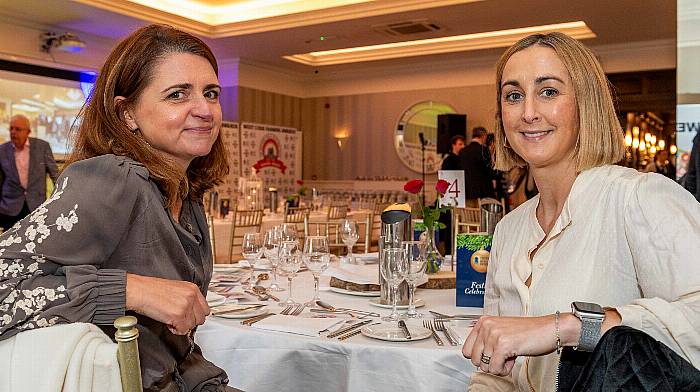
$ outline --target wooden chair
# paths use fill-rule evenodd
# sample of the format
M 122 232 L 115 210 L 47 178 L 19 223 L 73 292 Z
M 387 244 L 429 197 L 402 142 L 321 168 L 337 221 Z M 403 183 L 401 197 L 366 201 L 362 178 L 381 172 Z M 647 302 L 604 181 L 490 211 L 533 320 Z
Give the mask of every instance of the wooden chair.
M 214 223 L 214 217 L 211 213 L 207 216 L 208 230 L 210 238 L 210 242 L 212 254 L 212 258 L 215 264 L 216 262 L 216 245 Z
M 308 207 L 289 207 L 285 205 L 284 217 L 283 222 L 288 223 L 293 225 L 297 232 L 297 236 L 299 240 L 300 244 L 303 244 L 303 238 L 300 238 L 299 234 L 306 232 L 308 225 L 310 210 L 312 210 Z M 302 224 L 301 231 L 298 225 Z
M 261 228 L 263 215 L 263 210 L 259 209 L 260 210 L 237 210 L 233 212 L 234 215 L 232 221 L 229 249 L 228 263 L 233 263 L 233 251 L 235 246 L 241 246 L 243 240 L 244 232 L 255 232 L 259 233 Z M 241 229 L 238 233 L 237 229 Z
M 480 208 L 465 207 L 467 208 L 455 208 L 454 211 L 455 212 L 454 217 L 452 235 L 453 242 L 452 243 L 452 254 L 456 256 L 456 246 L 457 248 L 456 236 L 461 233 L 474 233 L 481 232 L 481 212 Z
M 327 215 L 327 220 L 329 221 L 343 219 L 347 218 L 348 207 L 348 203 L 334 204 L 336 203 L 330 205 Z
M 378 245 L 379 237 L 381 233 L 381 215 L 384 210 L 391 204 L 389 203 L 376 203 L 372 213 L 371 227 L 370 234 L 371 237 L 370 242 L 370 251 L 378 251 Z
M 342 248 L 343 249 L 347 247 L 342 241 L 340 231 L 341 220 L 334 220 L 332 221 L 320 221 L 308 222 L 305 227 L 304 236 L 326 236 L 328 240 L 329 251 L 334 254 L 339 254 Z
M 115 333 L 115 339 L 118 345 L 117 352 L 122 389 L 125 392 L 142 392 L 142 381 L 137 340 L 139 333 L 136 327 L 137 319 L 132 316 L 123 316 L 118 318 L 114 322 L 114 327 L 118 329 Z

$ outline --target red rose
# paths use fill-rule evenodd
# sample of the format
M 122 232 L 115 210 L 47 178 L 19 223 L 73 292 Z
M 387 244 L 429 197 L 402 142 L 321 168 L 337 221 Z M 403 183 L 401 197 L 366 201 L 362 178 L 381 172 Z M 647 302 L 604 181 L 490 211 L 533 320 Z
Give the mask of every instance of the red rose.
M 304 182 L 302 179 L 298 179 L 296 182 L 299 186 L 303 186 Z
M 424 184 L 422 180 L 418 179 L 413 179 L 415 180 L 408 181 L 404 186 L 404 190 L 407 192 L 414 194 L 418 194 L 422 189 Z
M 441 179 L 436 184 L 435 188 L 440 195 L 444 196 L 447 191 L 450 184 L 446 181 Z

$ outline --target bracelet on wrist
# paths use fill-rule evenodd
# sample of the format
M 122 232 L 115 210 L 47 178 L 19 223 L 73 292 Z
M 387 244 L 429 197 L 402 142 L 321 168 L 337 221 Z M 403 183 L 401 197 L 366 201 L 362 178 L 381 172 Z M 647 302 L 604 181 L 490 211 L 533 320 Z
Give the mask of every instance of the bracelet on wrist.
M 561 350 L 562 348 L 561 344 L 560 331 L 560 312 L 556 310 L 555 315 L 555 326 L 556 348 L 556 352 L 557 354 L 561 354 Z

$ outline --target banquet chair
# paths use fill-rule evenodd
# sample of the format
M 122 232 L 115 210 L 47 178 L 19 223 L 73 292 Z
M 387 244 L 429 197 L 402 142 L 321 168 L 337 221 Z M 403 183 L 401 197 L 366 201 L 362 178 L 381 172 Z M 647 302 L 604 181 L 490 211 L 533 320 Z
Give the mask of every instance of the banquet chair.
M 328 221 L 335 220 L 344 219 L 347 217 L 348 207 L 347 203 L 336 204 L 334 203 L 329 206 L 327 217 Z
M 380 203 L 376 203 L 372 213 L 371 227 L 370 234 L 370 251 L 378 250 L 378 245 L 379 237 L 381 234 L 381 215 L 384 210 L 391 204 L 389 203 Z
M 215 264 L 216 262 L 216 247 L 215 232 L 214 217 L 211 213 L 207 217 L 208 230 L 210 238 L 210 241 L 212 256 Z
M 233 255 L 234 247 L 242 245 L 244 233 L 251 232 L 259 233 L 262 225 L 263 211 L 264 210 L 259 209 L 255 210 L 237 210 L 233 211 L 233 215 L 230 238 L 228 263 L 233 263 Z
M 465 233 L 476 233 L 481 232 L 481 213 L 480 208 L 465 207 L 467 208 L 454 208 L 454 217 L 452 233 L 452 254 L 456 256 L 457 242 L 456 238 L 458 234 Z
M 308 226 L 310 211 L 310 207 L 290 207 L 285 204 L 285 208 L 283 222 L 293 225 L 297 232 L 298 238 L 300 233 L 305 233 Z M 303 243 L 303 238 L 299 238 L 300 243 Z M 303 225 L 302 226 L 300 231 L 299 224 Z
M 140 364 L 140 360 L 138 350 L 138 329 L 135 327 L 137 323 L 136 317 L 130 316 L 123 316 L 118 318 L 114 321 L 114 325 L 117 330 L 115 333 L 115 339 L 118 346 L 117 351 L 117 355 L 123 392 L 133 392 L 142 391 L 142 382 Z
M 359 237 L 358 241 L 354 244 L 353 248 L 358 248 L 361 252 L 369 254 L 372 242 L 372 232 L 373 226 L 374 214 L 370 212 L 361 221 L 357 220 L 356 222 L 357 224 Z

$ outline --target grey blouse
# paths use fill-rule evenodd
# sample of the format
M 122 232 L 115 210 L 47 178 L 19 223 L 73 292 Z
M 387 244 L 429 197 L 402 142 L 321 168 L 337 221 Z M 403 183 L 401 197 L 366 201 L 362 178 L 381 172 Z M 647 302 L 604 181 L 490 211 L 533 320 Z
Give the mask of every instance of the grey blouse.
M 189 201 L 183 203 L 180 222 L 175 222 L 166 209 L 164 197 L 144 166 L 128 158 L 110 154 L 72 163 L 59 178 L 52 196 L 38 208 L 0 237 L 0 340 L 24 330 L 71 322 L 91 322 L 100 326 L 111 336 L 113 332 L 111 325 L 116 318 L 125 314 L 125 289 L 127 272 L 141 275 L 194 282 L 204 295 L 212 273 L 212 257 L 203 205 Z M 163 324 L 142 315 L 136 315 L 139 321 L 139 342 L 145 388 L 177 384 L 180 390 L 191 390 L 195 386 L 187 384 L 204 382 L 190 369 L 205 366 L 206 378 L 215 378 L 225 384 L 225 373 L 203 359 L 198 349 L 189 337 L 173 335 Z

